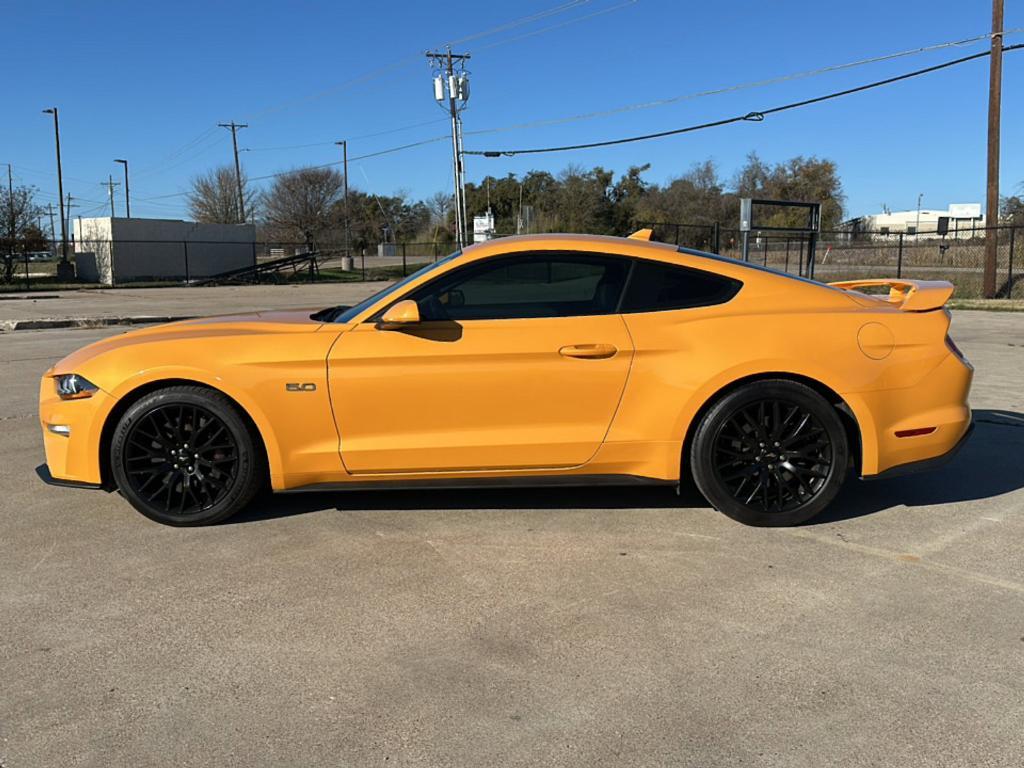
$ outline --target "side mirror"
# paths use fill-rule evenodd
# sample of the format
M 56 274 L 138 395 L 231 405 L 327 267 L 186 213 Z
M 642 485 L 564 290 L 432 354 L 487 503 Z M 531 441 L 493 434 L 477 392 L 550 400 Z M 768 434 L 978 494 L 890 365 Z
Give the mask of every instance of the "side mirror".
M 384 314 L 381 319 L 381 325 L 385 327 L 390 326 L 402 326 L 420 323 L 420 315 L 418 306 L 416 302 L 412 300 L 402 300 L 391 306 Z

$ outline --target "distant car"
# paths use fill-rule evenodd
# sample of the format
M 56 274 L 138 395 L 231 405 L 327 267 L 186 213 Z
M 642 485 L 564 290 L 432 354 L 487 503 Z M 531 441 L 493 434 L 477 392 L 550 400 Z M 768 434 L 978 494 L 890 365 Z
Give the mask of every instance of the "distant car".
M 826 285 L 718 256 L 647 241 L 647 230 L 628 239 L 581 235 L 524 236 L 494 240 L 454 253 L 357 304 L 315 311 L 277 311 L 185 321 L 116 335 L 74 352 L 47 371 L 41 382 L 40 410 L 47 464 L 38 471 L 52 483 L 118 490 L 143 515 L 170 525 L 213 524 L 243 509 L 263 485 L 276 491 L 441 486 L 677 484 L 688 474 L 714 507 L 742 523 L 765 526 L 799 524 L 827 508 L 851 469 L 866 478 L 927 467 L 962 443 L 972 422 L 967 400 L 973 369 L 948 336 L 950 283 L 886 280 Z M 884 297 L 857 291 L 877 285 L 890 290 Z
M 26 259 L 31 262 L 42 261 L 50 261 L 54 258 L 51 252 L 42 251 L 40 252 L 30 252 L 26 255 Z

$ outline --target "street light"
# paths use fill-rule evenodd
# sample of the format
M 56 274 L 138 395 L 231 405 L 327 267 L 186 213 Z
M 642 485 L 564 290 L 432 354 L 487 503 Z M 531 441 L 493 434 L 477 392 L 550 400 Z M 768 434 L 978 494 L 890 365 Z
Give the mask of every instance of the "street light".
M 60 207 L 62 240 L 61 245 L 61 259 L 57 265 L 57 278 L 61 280 L 74 279 L 74 270 L 68 261 L 67 250 L 67 232 L 65 216 L 62 175 L 58 109 L 55 107 L 42 110 L 43 113 L 53 115 L 55 135 L 57 169 L 58 183 L 58 194 Z
M 123 165 L 124 169 L 125 188 L 126 218 L 131 218 L 130 213 L 129 177 L 128 174 L 128 161 L 124 159 L 115 159 L 114 162 Z

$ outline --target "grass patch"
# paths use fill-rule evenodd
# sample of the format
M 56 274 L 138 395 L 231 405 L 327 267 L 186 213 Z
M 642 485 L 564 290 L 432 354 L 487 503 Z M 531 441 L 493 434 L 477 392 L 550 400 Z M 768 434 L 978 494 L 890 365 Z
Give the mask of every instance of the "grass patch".
M 1024 311 L 1024 299 L 958 299 L 954 298 L 947 302 L 947 307 L 956 310 L 976 310 L 1010 312 L 1017 312 Z

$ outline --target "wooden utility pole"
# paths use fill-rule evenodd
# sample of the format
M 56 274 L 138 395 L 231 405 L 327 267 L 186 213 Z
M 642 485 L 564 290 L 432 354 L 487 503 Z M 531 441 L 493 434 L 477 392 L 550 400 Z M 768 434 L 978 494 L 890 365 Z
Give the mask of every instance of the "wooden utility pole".
M 994 298 L 996 294 L 996 281 L 998 242 L 999 204 L 999 169 L 1002 53 L 1003 41 L 1003 0 L 992 0 L 992 23 L 987 140 L 987 183 L 986 206 L 986 229 L 983 282 L 983 295 L 987 298 Z
M 244 204 L 244 197 L 242 180 L 240 168 L 239 153 L 237 142 L 237 131 L 248 127 L 248 124 L 238 124 L 233 121 L 229 123 L 221 123 L 217 126 L 229 129 L 232 135 L 238 199 L 238 208 L 240 216 L 240 223 L 245 223 L 246 219 L 246 214 Z
M 342 147 L 343 155 L 344 200 L 344 207 L 345 243 L 344 252 L 346 257 L 350 256 L 350 225 L 349 202 L 348 171 L 347 140 L 342 140 L 334 143 Z
M 112 175 L 108 175 L 108 182 L 100 184 L 108 188 L 108 192 L 110 205 L 111 217 L 112 218 L 116 217 L 114 195 L 114 187 L 121 185 L 112 181 Z

